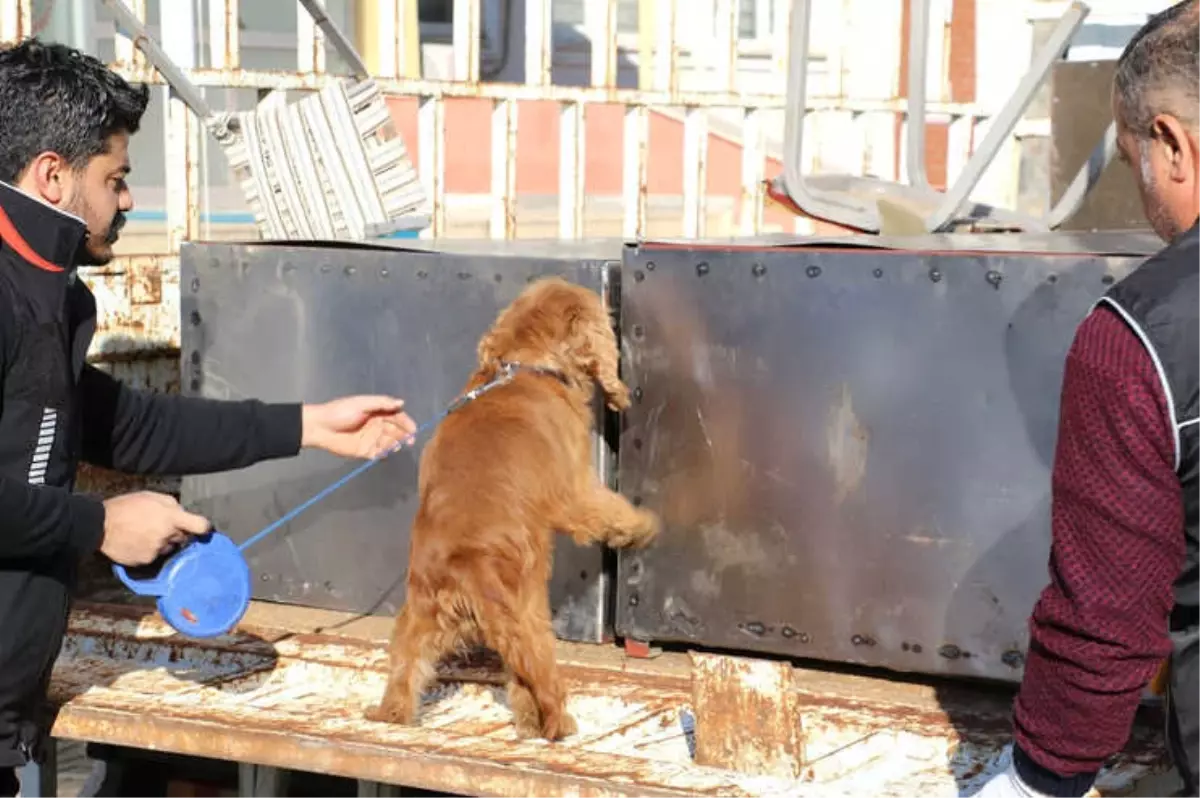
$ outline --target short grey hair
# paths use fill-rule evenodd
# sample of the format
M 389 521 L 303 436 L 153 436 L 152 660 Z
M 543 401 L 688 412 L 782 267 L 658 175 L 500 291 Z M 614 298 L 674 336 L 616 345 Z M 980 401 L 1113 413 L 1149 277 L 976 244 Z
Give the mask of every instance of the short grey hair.
M 1185 0 L 1151 17 L 1129 42 L 1118 60 L 1114 77 L 1114 91 L 1125 127 L 1138 138 L 1150 136 L 1153 117 L 1164 113 L 1174 116 L 1193 133 L 1197 132 L 1200 110 L 1200 3 L 1196 0 Z

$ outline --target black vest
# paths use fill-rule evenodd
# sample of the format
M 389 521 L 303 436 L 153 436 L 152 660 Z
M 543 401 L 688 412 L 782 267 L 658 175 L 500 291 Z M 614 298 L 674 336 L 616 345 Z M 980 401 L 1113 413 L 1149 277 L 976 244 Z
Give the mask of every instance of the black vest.
M 1196 223 L 1189 230 L 1115 286 L 1100 301 L 1118 312 L 1140 339 L 1152 357 L 1167 400 L 1174 439 L 1174 463 L 1183 494 L 1186 561 L 1175 586 L 1175 606 L 1169 623 L 1173 646 L 1168 693 L 1168 740 L 1175 763 L 1193 792 L 1200 772 L 1200 711 L 1197 698 L 1200 691 L 1200 549 L 1198 542 L 1198 514 L 1200 510 L 1200 484 L 1198 480 L 1198 439 L 1200 435 L 1200 236 Z

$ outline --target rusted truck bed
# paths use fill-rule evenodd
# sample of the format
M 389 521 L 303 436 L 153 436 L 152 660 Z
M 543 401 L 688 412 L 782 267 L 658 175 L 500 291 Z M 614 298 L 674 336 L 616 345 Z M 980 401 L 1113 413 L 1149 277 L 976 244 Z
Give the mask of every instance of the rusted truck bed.
M 127 606 L 87 604 L 77 607 L 53 681 L 52 698 L 61 705 L 54 736 L 278 767 L 471 795 L 957 795 L 989 774 L 1007 739 L 1007 697 L 973 689 L 934 687 L 897 680 L 796 669 L 792 687 L 799 696 L 808 762 L 799 780 L 772 778 L 695 765 L 683 721 L 693 706 L 689 657 L 670 653 L 651 660 L 630 659 L 616 647 L 561 644 L 559 655 L 571 691 L 570 708 L 579 723 L 579 735 L 557 745 L 516 739 L 497 674 L 484 663 L 456 663 L 427 698 L 419 727 L 406 728 L 367 722 L 362 712 L 381 695 L 385 678 L 387 618 L 358 619 L 337 613 L 255 604 L 236 635 L 205 642 L 181 639 L 148 610 Z M 1128 749 L 1105 773 L 1098 787 L 1106 794 L 1126 794 L 1168 767 L 1152 724 L 1138 728 Z

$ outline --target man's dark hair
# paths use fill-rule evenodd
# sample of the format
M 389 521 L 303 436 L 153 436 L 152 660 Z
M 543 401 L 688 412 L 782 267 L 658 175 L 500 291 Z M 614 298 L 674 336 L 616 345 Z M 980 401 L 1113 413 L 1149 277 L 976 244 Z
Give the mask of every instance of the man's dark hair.
M 1153 118 L 1162 112 L 1174 116 L 1195 134 L 1197 129 L 1200 73 L 1200 4 L 1195 0 L 1185 0 L 1151 17 L 1129 42 L 1118 61 L 1114 78 L 1114 89 L 1125 126 L 1140 139 L 1149 136 Z
M 108 138 L 117 132 L 137 133 L 150 94 L 145 86 L 134 87 L 95 58 L 61 44 L 27 39 L 17 44 L 0 50 L 0 180 L 14 184 L 38 154 L 49 151 L 57 153 L 75 169 L 82 168 L 93 157 L 106 151 Z

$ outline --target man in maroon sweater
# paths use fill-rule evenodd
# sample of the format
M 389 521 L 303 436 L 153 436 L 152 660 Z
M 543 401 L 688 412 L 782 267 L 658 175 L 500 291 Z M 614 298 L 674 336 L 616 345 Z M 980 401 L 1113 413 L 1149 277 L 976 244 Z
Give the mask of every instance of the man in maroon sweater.
M 1089 790 L 1106 759 L 1124 748 L 1142 692 L 1165 659 L 1169 667 L 1166 683 L 1167 744 L 1189 795 L 1197 795 L 1198 746 L 1197 545 L 1198 316 L 1200 312 L 1197 220 L 1200 215 L 1200 147 L 1197 142 L 1200 32 L 1198 0 L 1188 0 L 1152 17 L 1127 46 L 1118 63 L 1112 92 L 1121 159 L 1131 166 L 1150 224 L 1169 245 L 1113 288 L 1079 326 L 1065 366 L 1058 437 L 1052 481 L 1052 539 L 1049 581 L 1033 611 L 1027 665 L 1014 709 L 1013 765 L 982 788 L 984 796 L 1081 796 Z

